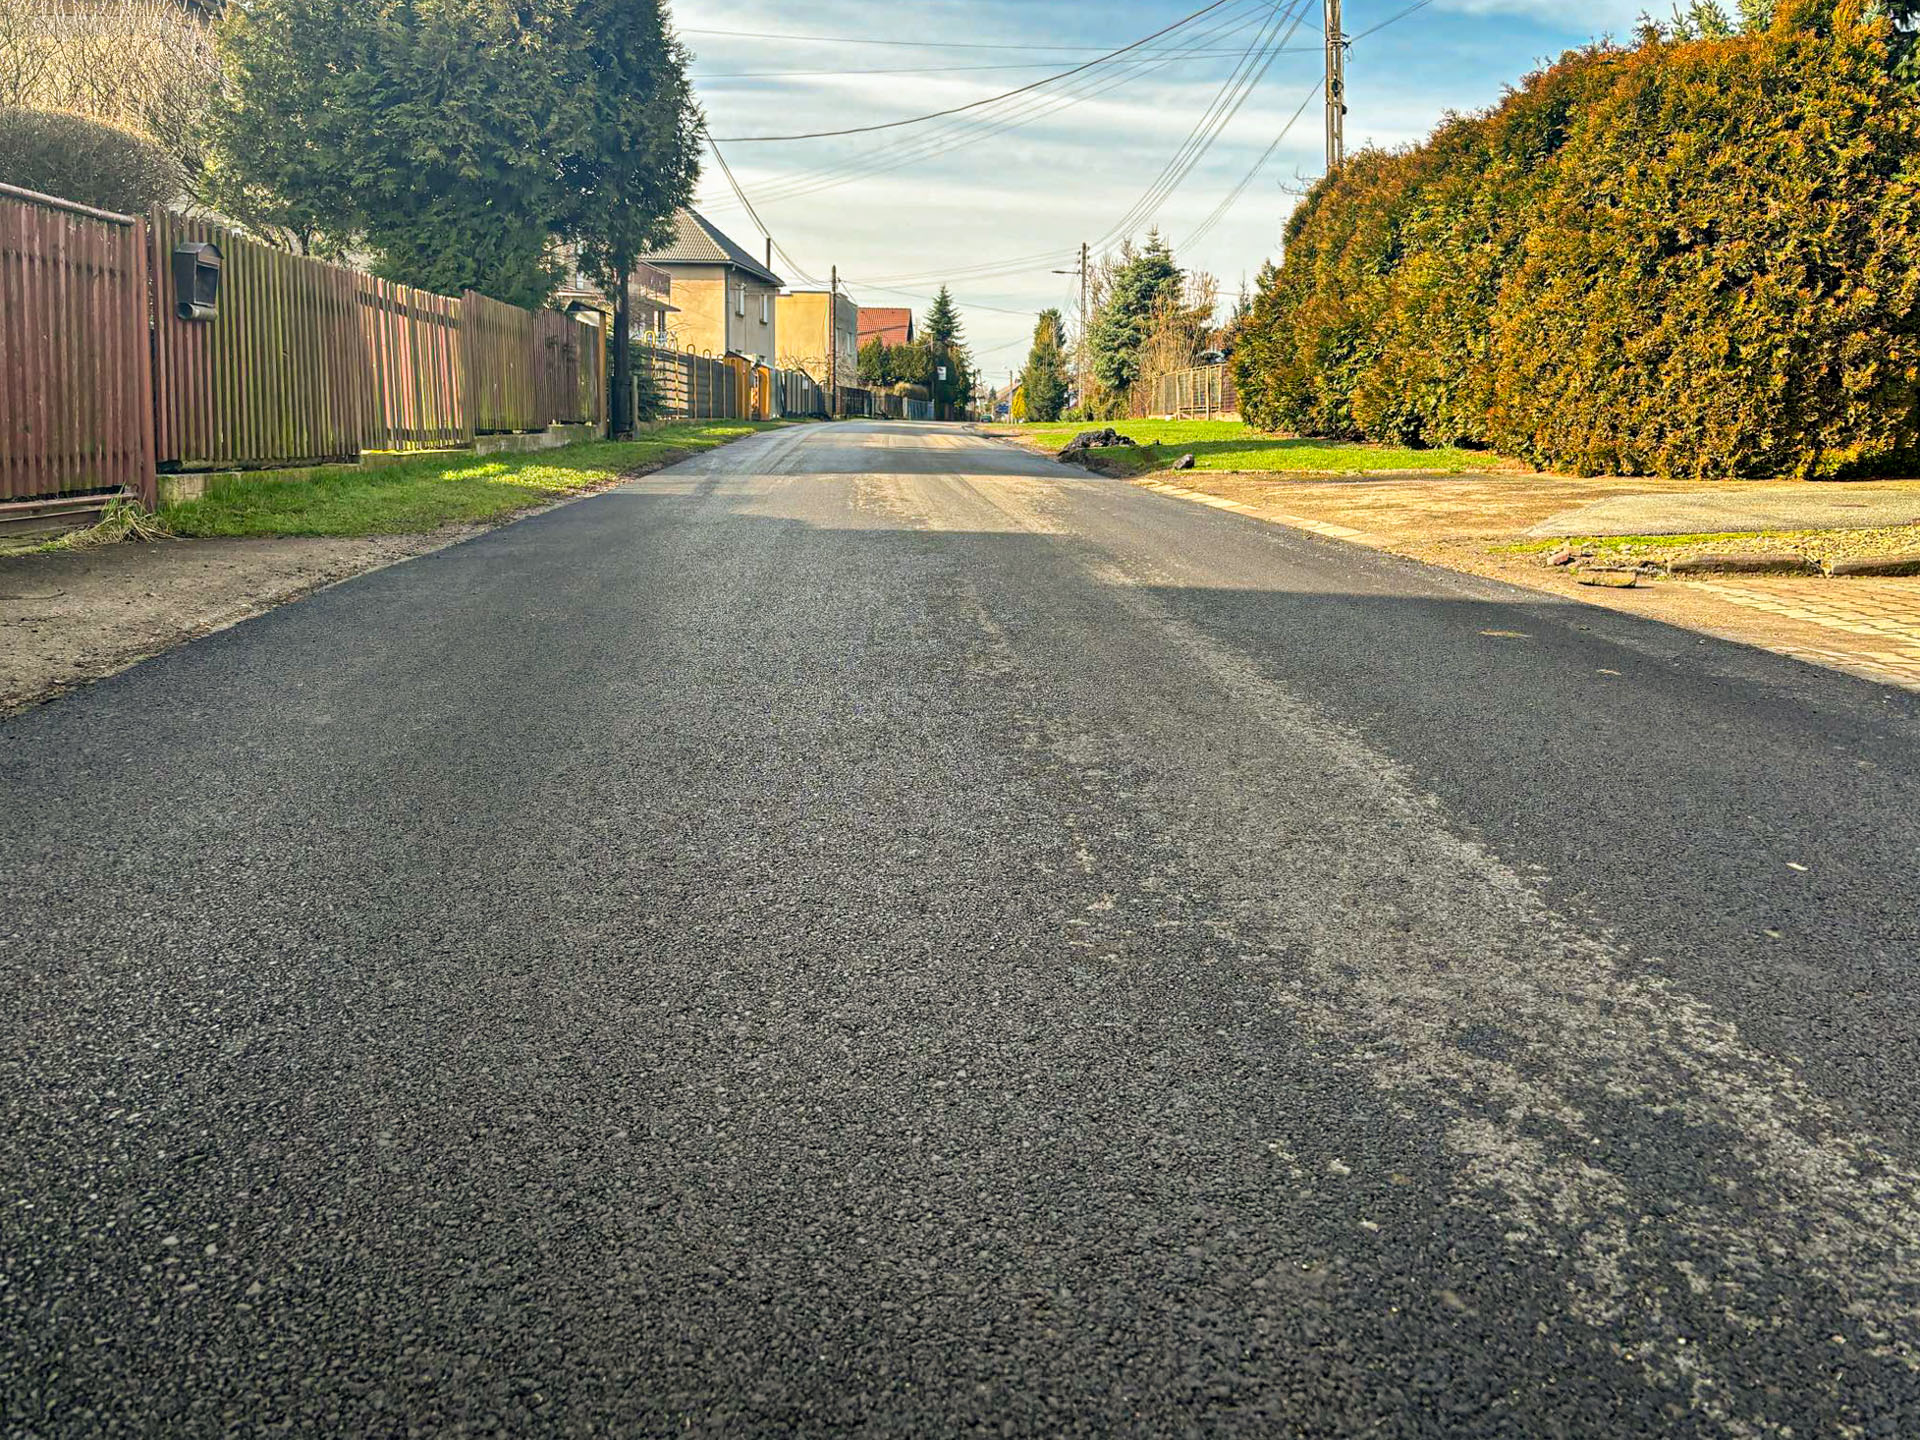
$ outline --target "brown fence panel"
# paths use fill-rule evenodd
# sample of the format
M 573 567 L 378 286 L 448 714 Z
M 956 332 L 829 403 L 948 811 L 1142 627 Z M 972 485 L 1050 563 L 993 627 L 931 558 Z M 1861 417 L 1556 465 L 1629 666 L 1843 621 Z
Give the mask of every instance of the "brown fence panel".
M 601 368 L 605 345 L 605 335 L 600 329 L 553 310 L 543 310 L 533 314 L 532 363 L 534 381 L 537 429 L 558 424 L 572 425 L 595 423 L 600 419 L 604 385 Z
M 461 301 L 356 273 L 355 293 L 359 331 L 369 390 L 369 407 L 364 444 L 365 449 L 397 451 L 457 447 L 472 444 L 474 432 L 468 397 L 468 347 L 463 343 L 466 309 Z
M 636 372 L 642 365 L 646 368 L 662 417 L 686 418 L 692 414 L 687 356 L 651 347 L 637 347 L 635 354 Z
M 583 423 L 593 424 L 604 436 L 608 424 L 610 357 L 607 330 L 600 324 L 578 325 L 585 334 L 578 382 L 581 396 L 580 411 Z
M 468 290 L 464 296 L 466 360 L 474 430 L 481 433 L 523 431 L 540 428 L 535 370 L 535 317 L 529 312 Z
M 355 301 L 356 272 L 293 255 L 243 238 L 224 227 L 156 210 L 153 219 L 155 417 L 159 461 L 182 468 L 310 463 L 354 458 L 360 450 L 369 401 Z M 174 305 L 171 257 L 176 246 L 193 240 L 218 245 L 225 262 L 216 316 L 209 320 L 182 319 Z
M 151 508 L 155 498 L 144 222 L 0 185 L 0 501 L 118 489 L 130 490 Z

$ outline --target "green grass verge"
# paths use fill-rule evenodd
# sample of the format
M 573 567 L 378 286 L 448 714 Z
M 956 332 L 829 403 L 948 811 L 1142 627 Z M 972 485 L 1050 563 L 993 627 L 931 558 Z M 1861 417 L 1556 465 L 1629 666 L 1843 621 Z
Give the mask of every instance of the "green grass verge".
M 1532 539 L 1493 546 L 1491 553 L 1517 555 L 1548 553 L 1565 548 L 1603 552 L 1685 547 L 1720 543 L 1803 538 L 1815 532 L 1797 531 L 1745 531 L 1683 534 Z
M 613 482 L 623 475 L 777 426 L 779 422 L 711 421 L 670 424 L 631 442 L 592 442 L 526 455 L 429 457 L 378 468 L 344 467 L 319 471 L 309 480 L 281 482 L 250 476 L 218 482 L 205 497 L 165 507 L 160 517 L 167 528 L 180 536 L 360 536 L 423 532 L 449 524 L 479 522 Z
M 1336 475 L 1391 471 L 1408 471 L 1452 474 L 1504 466 L 1497 456 L 1449 447 L 1422 449 L 1274 436 L 1256 430 L 1239 421 L 1130 421 L 994 427 L 996 433 L 1017 436 L 1055 450 L 1086 429 L 1102 428 L 1108 423 L 1149 452 L 1129 461 L 1121 460 L 1128 447 L 1093 452 L 1098 457 L 1136 473 L 1168 467 L 1183 454 L 1192 453 L 1198 470 Z

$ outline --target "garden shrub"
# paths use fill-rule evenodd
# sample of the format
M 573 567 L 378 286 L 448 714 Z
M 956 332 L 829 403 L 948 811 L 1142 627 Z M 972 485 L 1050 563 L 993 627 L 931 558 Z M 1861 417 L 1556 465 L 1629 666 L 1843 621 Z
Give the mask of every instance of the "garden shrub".
M 186 178 L 179 161 L 156 142 L 130 130 L 79 115 L 9 107 L 0 109 L 0 182 L 101 209 L 133 214 L 180 196 Z
M 1488 444 L 1548 468 L 1693 476 L 1840 475 L 1888 467 L 1912 456 L 1920 432 L 1920 102 L 1898 71 L 1889 25 L 1831 0 L 1795 0 L 1754 33 L 1684 41 L 1645 32 L 1635 45 L 1575 51 L 1482 116 L 1449 119 L 1425 144 L 1399 153 L 1364 152 L 1312 191 L 1288 225 L 1285 261 L 1263 284 L 1234 360 L 1245 415 L 1257 424 L 1311 434 L 1416 444 Z

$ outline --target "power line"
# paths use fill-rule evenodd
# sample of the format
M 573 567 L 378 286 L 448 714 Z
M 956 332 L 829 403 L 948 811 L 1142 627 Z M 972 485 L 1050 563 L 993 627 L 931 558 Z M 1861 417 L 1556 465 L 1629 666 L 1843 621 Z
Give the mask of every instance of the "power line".
M 1127 233 L 1150 216 L 1169 198 L 1234 118 L 1272 64 L 1274 43 L 1271 39 L 1262 58 L 1250 50 L 1247 65 L 1236 72 L 1205 116 L 1190 130 L 1187 139 L 1133 207 L 1095 243 L 1104 250 L 1117 237 Z M 1289 21 L 1285 34 L 1278 37 L 1278 44 L 1285 44 L 1299 28 L 1307 6 L 1307 0 L 1288 0 L 1288 10 L 1284 13 L 1275 5 L 1275 31 L 1282 20 Z M 1258 69 L 1251 68 L 1257 58 Z
M 1210 233 L 1231 209 L 1298 123 L 1304 112 L 1323 87 L 1317 84 L 1252 168 L 1215 210 L 1183 243 L 1183 248 L 1193 245 Z M 1435 0 L 1418 0 L 1351 38 L 1355 41 L 1371 36 L 1432 4 Z M 1152 208 L 1142 212 L 1137 202 L 1120 224 L 1103 236 L 1099 243 L 1103 246 L 1109 244 L 1114 236 L 1137 224 Z M 1213 132 L 1180 172 L 1180 178 L 1187 174 L 1224 127 L 1224 121 Z M 1288 39 L 1300 28 L 1304 18 L 1305 0 L 1293 0 L 1300 10 L 1295 14 L 1293 28 L 1288 31 Z M 1033 267 L 1023 261 L 1007 263 L 1017 267 L 1001 273 L 1016 273 Z M 1172 187 L 1163 187 L 1163 193 L 1152 203 L 1154 209 L 1172 192 Z M 1237 111 L 1249 89 L 1233 107 Z M 1197 124 L 1195 130 L 1189 132 L 1190 139 L 1200 128 Z M 990 267 L 975 267 L 987 273 Z M 1150 186 L 1148 194 L 1154 194 L 1154 187 Z M 986 278 L 986 274 L 982 273 L 975 278 Z M 1177 186 L 1179 178 L 1172 183 Z
M 684 35 L 710 35 L 715 37 L 770 39 L 791 42 L 830 44 L 838 46 L 854 45 L 937 50 L 1017 51 L 1022 53 L 1057 52 L 1100 52 L 1106 47 L 1095 45 L 1060 45 L 1028 42 L 1002 43 L 885 40 L 868 37 L 684 28 L 678 32 Z
M 1435 0 L 1418 0 L 1413 4 L 1369 28 L 1349 38 L 1349 44 L 1377 33 L 1391 25 L 1432 4 Z
M 1227 4 L 1230 0 L 1213 0 L 1208 4 L 1177 21 L 1139 40 L 1055 75 L 1003 93 L 966 104 L 905 119 L 826 131 L 808 132 L 790 135 L 722 137 L 727 143 L 775 143 L 870 133 L 909 126 L 981 108 L 1071 77 L 1140 48 Z
M 1231 209 L 1298 123 L 1308 108 L 1324 87 L 1324 81 L 1313 88 L 1276 137 L 1243 178 L 1215 209 L 1182 243 L 1182 249 L 1190 248 L 1212 231 Z
M 1116 66 L 1120 73 L 1110 78 L 1080 78 L 1059 94 L 1028 97 L 989 120 L 955 119 L 936 126 L 901 147 L 794 176 L 759 192 L 762 203 L 790 200 L 900 169 L 944 150 L 962 139 L 973 141 L 1027 125 L 1139 80 L 1171 63 L 1150 51 Z M 1205 33 L 1223 38 L 1245 29 L 1254 19 L 1250 14 L 1233 23 L 1217 25 Z M 1256 0 L 1256 9 L 1264 9 L 1272 0 Z
M 716 141 L 708 134 L 708 144 L 734 192 L 749 215 L 767 238 L 776 254 L 804 279 L 817 285 L 817 280 L 809 275 L 772 237 L 771 233 L 761 221 L 751 202 L 740 187 Z M 935 298 L 914 292 L 893 290 L 886 286 L 866 284 L 851 277 L 845 277 L 849 286 L 859 284 L 867 288 L 929 301 Z M 990 305 L 976 304 L 970 307 L 1016 315 L 1025 315 L 1024 311 L 1008 310 Z
M 791 177 L 761 192 L 761 201 L 792 199 L 895 170 L 941 152 L 952 144 L 978 140 L 1024 126 L 1136 81 L 1172 62 L 1154 60 L 1155 52 L 1149 51 L 1115 65 L 1116 76 L 1080 77 L 1056 93 L 1027 97 L 985 119 L 970 118 L 952 119 L 931 127 L 903 145 Z M 1244 29 L 1251 19 L 1245 16 L 1231 23 L 1215 23 L 1203 31 L 1201 36 L 1224 38 Z
M 1292 23 L 1281 43 L 1296 33 L 1307 0 L 1285 0 L 1290 8 L 1283 10 L 1279 0 L 1272 0 L 1266 7 L 1269 17 L 1243 53 L 1239 64 L 1184 140 L 1181 147 L 1156 178 L 1148 191 L 1098 243 L 1103 245 L 1136 222 L 1144 204 L 1150 213 L 1176 187 L 1239 109 L 1272 62 L 1280 26 L 1291 17 Z M 962 268 L 979 279 L 1020 272 L 1047 264 L 1059 256 L 1057 251 L 987 265 Z M 1204 126 L 1211 129 L 1198 149 L 1191 149 Z M 937 278 L 959 278 L 954 271 Z
M 771 249 L 777 253 L 784 263 L 810 285 L 817 288 L 818 278 L 810 274 L 794 260 L 773 238 L 771 231 L 760 218 L 739 184 L 718 145 L 708 134 L 707 142 L 734 193 L 756 226 L 767 239 Z
M 929 74 L 941 75 L 1043 69 L 1053 69 L 1057 61 L 1044 61 L 979 65 L 959 65 L 771 71 L 719 72 L 693 75 L 696 85 L 719 80 L 842 77 L 847 76 Z M 1231 49 L 1195 49 L 1170 53 L 1170 59 L 1224 58 L 1240 53 Z M 1318 53 L 1320 47 L 1295 47 L 1298 53 Z
M 930 302 L 936 301 L 937 297 L 862 280 L 856 277 L 843 277 L 843 282 L 850 287 L 857 286 L 863 289 Z M 965 308 L 1023 317 L 1033 313 L 1027 310 L 1007 308 L 971 301 L 967 301 Z M 963 303 L 956 299 L 955 304 Z
M 1258 35 L 1208 110 L 1189 132 L 1185 140 L 1145 194 L 1102 239 L 1102 245 L 1163 202 L 1194 167 L 1243 106 L 1247 97 L 1270 67 L 1274 56 L 1285 51 L 1285 44 L 1303 25 L 1307 0 L 1286 0 L 1290 8 L 1283 13 L 1280 0 L 1272 4 L 1276 29 L 1281 20 L 1291 20 L 1281 44 L 1261 46 Z M 1213 229 L 1238 200 L 1288 136 L 1322 87 L 1317 84 L 1248 173 L 1183 243 L 1183 248 L 1196 243 Z M 1002 274 L 1022 273 L 1058 257 L 1059 252 L 1046 252 L 1018 261 L 962 268 L 939 276 L 931 273 L 928 278 L 991 278 L 995 272 Z M 712 136 L 706 136 L 737 199 L 762 233 L 769 233 L 731 171 Z M 1353 37 L 1355 41 L 1368 37 L 1432 4 L 1433 0 L 1420 0 Z M 935 297 L 872 281 L 849 280 L 853 284 L 882 293 L 929 301 Z M 1216 3 L 1133 45 L 1108 54 L 1106 60 L 1135 49 L 1219 7 Z M 968 307 L 1003 314 L 1025 316 L 1027 311 L 974 303 Z M 803 276 L 807 274 L 776 242 L 773 247 L 788 265 Z M 1259 67 L 1250 80 L 1244 79 L 1247 64 L 1257 53 L 1260 57 Z M 1031 86 L 992 99 L 1004 99 L 1038 87 Z M 1143 211 L 1141 207 L 1151 196 L 1151 202 Z M 1261 36 L 1269 33 L 1263 25 Z M 919 277 L 900 276 L 909 280 Z M 1232 28 L 1245 28 L 1243 23 Z
M 1098 242 L 1103 247 L 1157 209 L 1193 169 L 1240 110 L 1283 47 L 1301 27 L 1308 0 L 1275 0 L 1267 8 L 1269 14 L 1226 82 L 1144 194 Z M 1040 268 L 1050 268 L 1059 252 L 1044 252 L 1033 256 L 943 272 L 929 272 L 926 278 L 947 280 L 996 278 Z M 869 282 L 871 288 L 886 290 L 886 286 Z M 909 281 L 920 276 L 900 276 Z
M 1183 241 L 1183 248 L 1190 248 L 1212 231 L 1244 193 L 1300 120 L 1308 107 L 1324 87 L 1324 81 L 1308 95 L 1299 108 L 1243 178 L 1207 218 Z M 1418 0 L 1410 5 L 1347 40 L 1348 45 L 1371 36 L 1427 7 L 1434 0 Z

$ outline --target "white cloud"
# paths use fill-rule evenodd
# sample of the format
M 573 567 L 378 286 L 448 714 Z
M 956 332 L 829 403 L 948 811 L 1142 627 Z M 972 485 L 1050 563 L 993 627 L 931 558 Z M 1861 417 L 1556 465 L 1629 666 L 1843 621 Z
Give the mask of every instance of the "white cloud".
M 921 127 L 828 141 L 729 147 L 729 161 L 783 248 L 818 275 L 837 263 L 869 304 L 916 303 L 859 285 L 862 276 L 956 272 L 982 263 L 1043 252 L 1060 257 L 1020 274 L 954 284 L 970 337 L 1000 384 L 1006 364 L 1019 362 L 1031 314 L 1005 315 L 967 303 L 1030 311 L 1070 300 L 1074 282 L 1047 272 L 1115 222 L 1138 198 L 1218 89 L 1224 70 L 1172 68 L 1009 133 L 983 136 L 971 127 L 935 153 L 901 169 L 800 198 L 759 200 L 795 177 L 902 151 L 929 133 Z M 681 0 L 675 18 L 685 29 L 731 33 L 689 35 L 701 71 L 850 70 L 1030 60 L 1033 52 L 929 49 L 765 39 L 749 31 L 983 45 L 1119 45 L 1159 27 L 1188 7 L 1183 2 L 1013 4 L 1011 0 L 925 0 L 910 12 L 846 0 L 824 0 L 802 12 L 761 0 Z M 1540 0 L 1438 0 L 1435 5 L 1354 49 L 1351 136 L 1393 146 L 1423 136 L 1446 110 L 1482 108 L 1544 58 L 1601 33 L 1624 34 L 1648 0 L 1597 0 L 1576 6 Z M 718 85 L 700 94 L 717 134 L 788 133 L 879 122 L 989 96 L 1044 72 L 960 71 L 945 74 L 804 76 Z M 1248 106 L 1155 217 L 1177 244 L 1242 179 L 1318 77 L 1312 55 L 1282 56 Z M 1311 104 L 1296 129 L 1225 221 L 1182 262 L 1214 271 L 1229 292 L 1273 252 L 1296 189 L 1321 170 L 1319 110 Z M 757 251 L 757 236 L 714 166 L 702 182 L 703 206 L 741 243 Z M 1403 8 L 1404 0 L 1349 0 L 1349 28 L 1360 29 Z M 1070 65 L 1093 52 L 1056 50 L 1040 55 Z M 903 287 L 930 293 L 938 280 Z
M 1630 29 L 1642 13 L 1663 8 L 1654 0 L 1587 0 L 1580 4 L 1568 4 L 1563 0 L 1440 0 L 1435 8 L 1467 16 L 1509 16 L 1534 20 L 1558 30 L 1595 34 L 1621 34 Z

